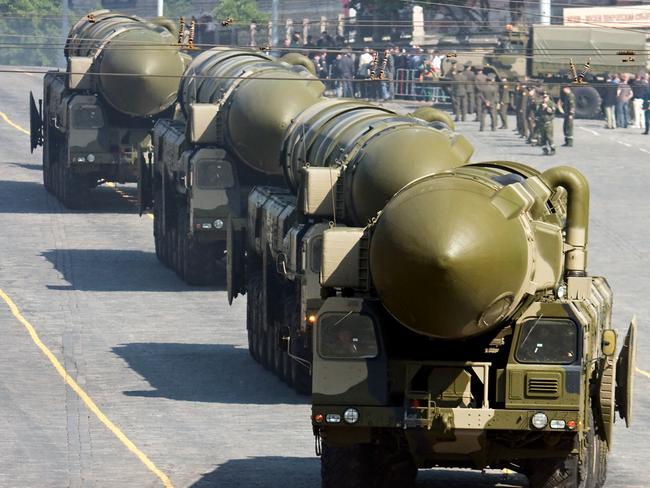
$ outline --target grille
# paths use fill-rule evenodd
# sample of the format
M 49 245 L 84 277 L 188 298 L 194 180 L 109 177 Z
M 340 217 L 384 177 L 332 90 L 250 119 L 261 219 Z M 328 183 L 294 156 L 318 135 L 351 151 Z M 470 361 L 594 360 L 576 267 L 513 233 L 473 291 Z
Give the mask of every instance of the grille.
M 527 382 L 527 394 L 530 396 L 545 396 L 554 397 L 558 396 L 559 386 L 559 378 L 529 378 Z

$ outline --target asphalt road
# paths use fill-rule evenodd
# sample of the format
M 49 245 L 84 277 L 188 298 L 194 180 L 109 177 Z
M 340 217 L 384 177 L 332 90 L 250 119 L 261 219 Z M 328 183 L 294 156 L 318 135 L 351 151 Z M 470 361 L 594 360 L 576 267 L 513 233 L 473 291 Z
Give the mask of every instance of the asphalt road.
M 154 258 L 151 218 L 138 217 L 132 202 L 133 188 L 101 188 L 94 193 L 87 211 L 68 211 L 41 186 L 40 151 L 30 156 L 27 135 L 19 129 L 28 127 L 27 96 L 30 89 L 40 94 L 41 77 L 23 74 L 0 74 L 0 109 L 15 126 L 0 116 L 0 288 L 17 307 L 13 312 L 0 300 L 0 487 L 146 487 L 150 486 L 217 487 L 313 488 L 319 486 L 319 462 L 313 453 L 308 399 L 295 394 L 249 358 L 245 343 L 245 298 L 228 307 L 224 290 L 188 287 Z M 650 372 L 650 340 L 645 332 L 650 319 L 649 226 L 650 139 L 633 130 L 607 131 L 597 121 L 578 121 L 575 149 L 559 149 L 555 157 L 543 157 L 538 149 L 523 144 L 510 130 L 479 133 L 474 122 L 458 126 L 476 146 L 475 160 L 502 159 L 522 161 L 541 168 L 564 163 L 576 166 L 590 178 L 592 193 L 589 269 L 608 278 L 615 291 L 615 322 L 622 332 L 633 313 L 639 318 L 638 366 Z M 617 423 L 615 448 L 611 456 L 608 487 L 644 488 L 650 485 L 644 463 L 650 456 L 650 445 L 646 436 L 650 422 L 650 377 L 637 374 L 635 424 L 631 431 Z M 420 474 L 419 488 L 525 486 L 525 478 L 501 473 L 439 470 Z M 57 361 L 67 373 L 55 370 Z

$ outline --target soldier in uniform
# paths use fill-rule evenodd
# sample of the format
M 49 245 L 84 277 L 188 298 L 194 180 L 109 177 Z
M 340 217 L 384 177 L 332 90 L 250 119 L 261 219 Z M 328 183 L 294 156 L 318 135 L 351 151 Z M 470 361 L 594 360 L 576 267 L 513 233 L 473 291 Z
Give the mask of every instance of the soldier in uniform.
M 511 88 L 509 83 L 505 75 L 501 80 L 499 87 L 499 116 L 501 121 L 501 125 L 500 129 L 508 129 L 508 123 L 507 119 L 511 96 Z
M 467 80 L 467 114 L 473 114 L 476 112 L 475 99 L 475 79 L 476 75 L 472 68 L 472 61 L 468 61 L 464 64 L 465 70 L 465 76 Z
M 531 87 L 528 92 L 527 103 L 525 114 L 526 121 L 528 126 L 528 130 L 527 143 L 532 144 L 537 144 L 538 139 L 536 123 L 537 111 L 537 91 L 535 87 Z
M 476 116 L 475 121 L 480 121 L 481 117 L 482 105 L 479 100 L 481 89 L 485 84 L 487 80 L 486 76 L 483 72 L 482 66 L 478 65 L 475 68 L 476 74 L 474 80 L 475 103 L 476 107 Z
M 556 107 L 554 103 L 547 92 L 543 92 L 541 103 L 538 106 L 537 111 L 537 115 L 539 122 L 539 126 L 538 130 L 540 139 L 540 144 L 545 155 L 551 155 L 555 154 L 555 148 L 553 140 L 553 123 L 555 115 Z
M 480 131 L 484 131 L 485 116 L 487 111 L 490 115 L 491 121 L 491 130 L 496 131 L 497 113 L 497 108 L 496 108 L 499 98 L 498 87 L 495 81 L 495 75 L 491 72 L 487 77 L 486 83 L 482 85 L 481 89 L 479 92 L 479 103 L 481 104 Z
M 528 138 L 528 124 L 526 116 L 526 112 L 529 98 L 528 92 L 528 88 L 524 82 L 520 82 L 519 89 L 519 96 L 517 100 L 516 108 L 517 114 L 518 132 L 520 137 L 524 138 Z
M 564 113 L 564 118 L 563 129 L 565 140 L 564 147 L 573 147 L 573 123 L 575 115 L 576 105 L 576 99 L 574 94 L 569 85 L 563 87 L 562 92 L 562 109 Z
M 464 71 L 456 69 L 452 74 L 452 89 L 454 113 L 456 122 L 461 121 L 465 122 L 467 109 L 467 92 L 466 79 Z

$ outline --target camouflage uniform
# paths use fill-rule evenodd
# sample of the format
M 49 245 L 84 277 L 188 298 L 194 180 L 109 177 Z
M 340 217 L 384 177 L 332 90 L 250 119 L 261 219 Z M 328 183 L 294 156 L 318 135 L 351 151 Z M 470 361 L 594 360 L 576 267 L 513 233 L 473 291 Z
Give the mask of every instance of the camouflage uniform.
M 538 131 L 539 135 L 539 142 L 543 149 L 544 154 L 551 155 L 555 153 L 555 147 L 553 141 L 553 124 L 556 108 L 555 104 L 549 96 L 545 94 L 541 102 L 537 108 L 537 116 L 539 123 Z
M 494 80 L 494 76 L 490 75 L 487 82 L 482 87 L 479 93 L 479 102 L 481 106 L 480 123 L 480 131 L 484 131 L 485 117 L 487 111 L 490 115 L 491 119 L 491 130 L 496 131 L 497 111 L 496 107 L 499 97 L 499 89 Z
M 499 115 L 501 122 L 501 129 L 508 129 L 508 124 L 507 117 L 510 104 L 511 95 L 510 91 L 511 89 L 510 85 L 505 78 L 499 87 Z
M 465 65 L 465 76 L 467 80 L 467 104 L 468 114 L 472 114 L 476 112 L 475 84 L 475 80 L 476 74 L 471 68 L 471 62 L 468 61 Z
M 474 86 L 476 110 L 476 116 L 475 121 L 480 121 L 481 117 L 482 108 L 482 104 L 480 102 L 480 94 L 482 89 L 485 85 L 487 78 L 485 74 L 483 74 L 481 65 L 476 67 L 477 73 L 474 80 Z
M 527 143 L 536 144 L 538 140 L 537 127 L 536 121 L 537 113 L 537 97 L 535 89 L 529 91 L 528 95 L 525 115 L 528 127 Z
M 518 132 L 521 137 L 527 138 L 529 129 L 526 114 L 527 107 L 529 98 L 527 86 L 523 85 L 519 85 L 519 93 L 516 99 L 516 106 L 517 118 Z
M 572 91 L 567 94 L 563 93 L 563 102 L 564 118 L 563 129 L 565 140 L 564 146 L 569 147 L 573 147 L 573 121 L 575 116 L 576 104 L 576 99 L 574 94 Z
M 454 71 L 451 76 L 452 80 L 452 99 L 453 109 L 455 116 L 455 121 L 465 121 L 467 108 L 467 93 L 466 78 L 463 71 Z

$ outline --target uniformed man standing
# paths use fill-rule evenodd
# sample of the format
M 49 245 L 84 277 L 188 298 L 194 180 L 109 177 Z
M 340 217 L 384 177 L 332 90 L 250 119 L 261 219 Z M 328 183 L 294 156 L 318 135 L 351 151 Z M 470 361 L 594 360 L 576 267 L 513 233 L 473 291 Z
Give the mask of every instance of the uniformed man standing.
M 475 99 L 475 79 L 476 75 L 472 68 L 472 61 L 468 61 L 464 64 L 465 70 L 465 76 L 467 80 L 467 114 L 473 114 L 476 112 Z
M 476 73 L 474 81 L 475 102 L 476 108 L 476 116 L 475 121 L 480 121 L 481 119 L 482 104 L 479 99 L 482 87 L 484 87 L 486 83 L 487 79 L 483 71 L 482 66 L 478 65 L 475 68 Z
M 537 91 L 535 87 L 531 87 L 528 92 L 527 103 L 525 115 L 528 128 L 527 144 L 537 144 L 538 140 L 537 127 L 536 121 L 538 104 L 537 103 Z
M 499 98 L 498 89 L 495 80 L 495 75 L 491 73 L 487 75 L 486 81 L 479 93 L 479 103 L 481 104 L 480 131 L 484 130 L 485 117 L 486 113 L 489 113 L 491 120 L 491 130 L 496 131 L 497 113 L 496 106 Z
M 576 99 L 574 94 L 569 85 L 563 87 L 562 92 L 562 107 L 564 114 L 563 130 L 565 139 L 564 147 L 573 147 L 573 124 L 576 108 Z
M 510 92 L 511 88 L 509 83 L 505 75 L 501 80 L 499 87 L 499 115 L 501 122 L 500 129 L 508 129 L 508 124 L 507 117 L 510 104 L 511 94 Z
M 537 109 L 537 113 L 540 126 L 538 130 L 540 139 L 540 144 L 545 155 L 551 155 L 555 154 L 555 148 L 553 140 L 553 123 L 555 115 L 556 107 L 554 103 L 547 92 L 543 92 L 542 99 Z
M 466 77 L 464 71 L 456 69 L 452 75 L 452 88 L 454 112 L 456 122 L 461 121 L 465 122 L 467 109 L 467 88 Z
M 518 130 L 520 137 L 527 138 L 529 129 L 527 120 L 526 116 L 526 112 L 528 104 L 529 97 L 528 92 L 528 88 L 525 83 L 521 83 L 519 97 L 517 101 L 516 110 L 517 112 Z

